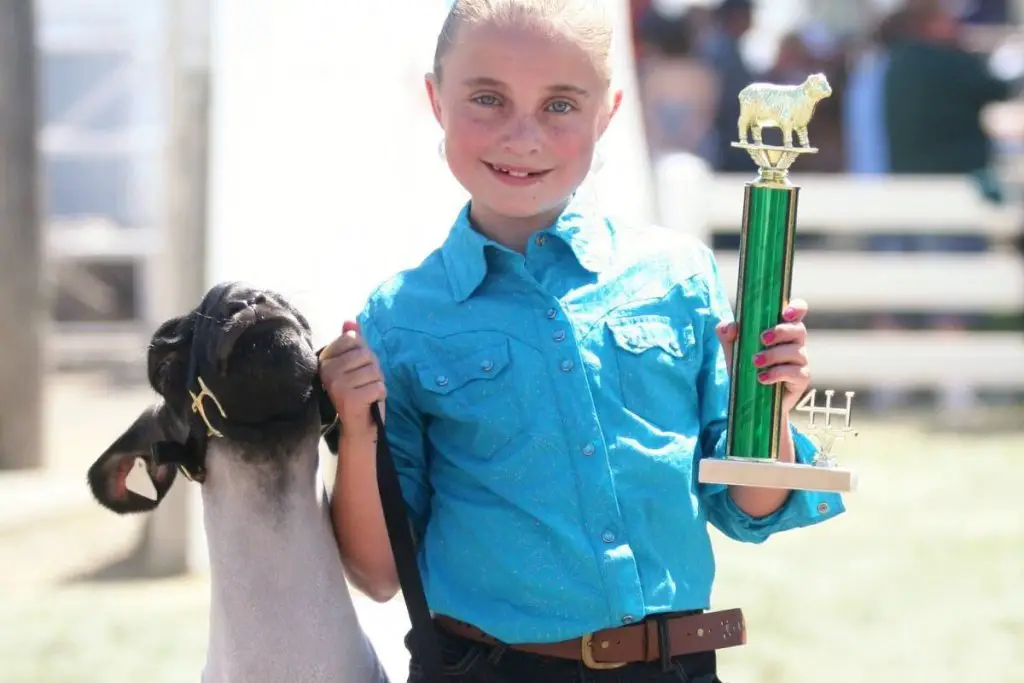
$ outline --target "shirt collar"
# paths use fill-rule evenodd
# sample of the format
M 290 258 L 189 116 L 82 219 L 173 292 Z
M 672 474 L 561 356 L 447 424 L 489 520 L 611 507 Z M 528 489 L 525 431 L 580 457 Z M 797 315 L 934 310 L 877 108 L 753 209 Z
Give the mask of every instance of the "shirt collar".
M 455 300 L 461 303 L 471 297 L 487 275 L 488 264 L 486 251 L 488 247 L 506 251 L 503 247 L 474 229 L 469 219 L 470 202 L 467 202 L 459 213 L 441 250 L 442 257 Z M 582 267 L 596 274 L 606 268 L 611 261 L 612 253 L 612 236 L 610 226 L 592 204 L 581 199 L 576 195 L 551 226 L 539 232 L 556 236 L 568 245 Z

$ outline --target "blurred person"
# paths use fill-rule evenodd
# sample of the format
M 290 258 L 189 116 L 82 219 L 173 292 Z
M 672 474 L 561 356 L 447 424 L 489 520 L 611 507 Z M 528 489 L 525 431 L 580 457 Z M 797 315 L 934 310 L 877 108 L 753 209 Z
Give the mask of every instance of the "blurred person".
M 714 168 L 719 171 L 749 173 L 752 169 L 752 162 L 747 151 L 731 147 L 731 143 L 738 140 L 737 125 L 740 110 L 737 94 L 756 78 L 741 53 L 741 39 L 752 26 L 753 7 L 750 0 L 723 0 L 713 11 L 713 19 L 698 37 L 697 53 L 709 63 L 718 75 L 720 87 L 714 130 Z
M 708 612 L 715 567 L 709 524 L 734 540 L 758 543 L 780 532 L 825 522 L 844 511 L 841 495 L 698 484 L 695 469 L 702 458 L 724 458 L 731 358 L 737 331 L 711 249 L 683 233 L 609 217 L 581 188 L 593 165 L 595 148 L 623 101 L 611 74 L 612 25 L 599 0 L 459 0 L 443 25 L 426 90 L 444 137 L 444 154 L 452 174 L 472 197 L 460 210 L 444 242 L 420 264 L 383 283 L 322 356 L 321 377 L 343 422 L 332 508 L 340 552 L 354 585 L 379 601 L 391 599 L 400 587 L 377 492 L 374 443 L 387 437 L 418 544 L 418 563 L 447 664 L 462 682 L 601 680 L 718 683 L 716 647 L 741 644 L 743 629 L 738 613 Z M 781 388 L 780 461 L 811 462 L 817 449 L 787 419 L 809 385 L 805 302 L 793 299 L 783 312 L 784 322 L 764 332 L 754 361 L 762 383 Z M 625 663 L 609 675 L 588 671 L 582 654 Z M 378 434 L 369 409 L 384 400 L 385 434 Z M 410 645 L 410 681 L 421 680 L 420 654 Z M 712 627 L 715 641 L 685 636 Z
M 632 46 L 634 57 L 634 62 L 638 67 L 643 61 L 646 56 L 649 45 L 644 34 L 643 23 L 651 11 L 652 5 L 652 0 L 629 0 L 629 9 L 631 32 Z
M 643 36 L 650 48 L 638 79 L 646 133 L 652 161 L 666 154 L 685 152 L 697 155 L 710 164 L 714 160 L 713 134 L 719 86 L 715 71 L 694 54 L 695 28 L 690 12 L 682 11 L 667 16 L 655 7 L 645 18 Z
M 979 57 L 969 53 L 958 45 L 958 21 L 941 3 L 918 0 L 908 3 L 904 33 L 891 50 L 885 78 L 885 114 L 890 156 L 891 172 L 899 174 L 962 174 L 976 177 L 984 192 L 993 199 L 999 199 L 998 189 L 992 186 L 992 144 L 982 127 L 980 116 L 983 107 L 991 103 L 1006 100 L 1012 93 L 1011 84 L 993 75 Z
M 818 66 L 798 33 L 789 33 L 780 40 L 775 61 L 773 65 L 765 76 L 766 80 L 775 83 L 790 85 L 798 85 L 804 81 L 809 74 L 816 72 Z
M 884 17 L 878 22 L 866 46 L 854 53 L 843 110 L 843 128 L 846 153 L 846 169 L 849 173 L 861 175 L 882 175 L 890 172 L 888 135 L 886 125 L 885 94 L 885 82 L 891 48 L 903 38 L 906 30 L 907 12 L 899 10 Z

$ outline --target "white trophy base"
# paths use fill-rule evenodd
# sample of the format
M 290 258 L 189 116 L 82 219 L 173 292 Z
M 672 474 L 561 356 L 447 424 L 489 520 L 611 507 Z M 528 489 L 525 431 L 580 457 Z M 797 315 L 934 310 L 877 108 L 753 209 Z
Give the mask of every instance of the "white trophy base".
M 706 458 L 699 461 L 698 479 L 700 483 L 711 483 L 740 486 L 843 493 L 857 490 L 857 473 L 849 469 L 748 458 L 734 458 L 716 459 Z

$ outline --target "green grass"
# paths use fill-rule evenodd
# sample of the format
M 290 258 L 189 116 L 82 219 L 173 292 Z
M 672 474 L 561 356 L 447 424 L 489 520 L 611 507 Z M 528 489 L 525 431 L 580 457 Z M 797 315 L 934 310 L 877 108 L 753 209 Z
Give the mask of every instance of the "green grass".
M 206 585 L 199 580 L 171 580 L 158 582 L 64 586 L 14 599 L 6 598 L 0 616 L 0 680 L 5 683 L 191 683 L 199 680 L 206 634 Z
M 863 683 L 867 681 L 910 683 L 1024 683 L 1024 637 L 1024 432 L 988 436 L 925 433 L 906 424 L 868 426 L 856 440 L 840 446 L 841 463 L 858 469 L 861 481 L 859 491 L 846 497 L 847 513 L 817 527 L 778 535 L 761 546 L 738 545 L 719 537 L 716 606 L 742 606 L 748 618 L 748 646 L 722 652 L 726 681 L 740 683 L 787 683 L 794 682 Z
M 760 546 L 738 544 L 716 537 L 719 569 L 714 607 L 743 607 L 748 621 L 748 645 L 721 653 L 724 680 L 734 683 L 1024 683 L 1024 632 L 1024 434 L 930 434 L 904 423 L 862 425 L 861 437 L 840 446 L 840 460 L 860 472 L 861 490 L 847 497 L 847 513 L 819 527 L 781 534 Z M 200 578 L 124 583 L 0 582 L 0 680 L 4 683 L 182 683 L 198 680 L 206 632 L 206 582 Z M 400 637 L 406 625 L 401 605 L 370 606 L 371 633 L 396 672 L 403 667 Z M 387 618 L 398 627 L 386 635 Z M 34 557 L 21 558 L 30 567 Z

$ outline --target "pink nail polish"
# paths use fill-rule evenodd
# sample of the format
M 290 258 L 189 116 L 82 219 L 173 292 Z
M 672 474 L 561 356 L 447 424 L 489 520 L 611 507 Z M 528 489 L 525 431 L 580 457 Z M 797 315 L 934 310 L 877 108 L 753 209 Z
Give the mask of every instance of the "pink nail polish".
M 760 382 L 765 382 L 768 380 L 770 372 L 761 372 L 763 373 L 759 373 L 757 377 Z
M 792 320 L 796 315 L 796 310 L 790 307 L 784 310 L 783 316 L 785 320 Z
M 763 333 L 762 337 L 762 341 L 766 344 L 770 344 L 774 342 L 775 338 L 775 333 L 769 330 Z
M 756 367 L 760 367 L 764 365 L 766 361 L 764 354 L 759 353 L 754 356 L 753 361 Z

